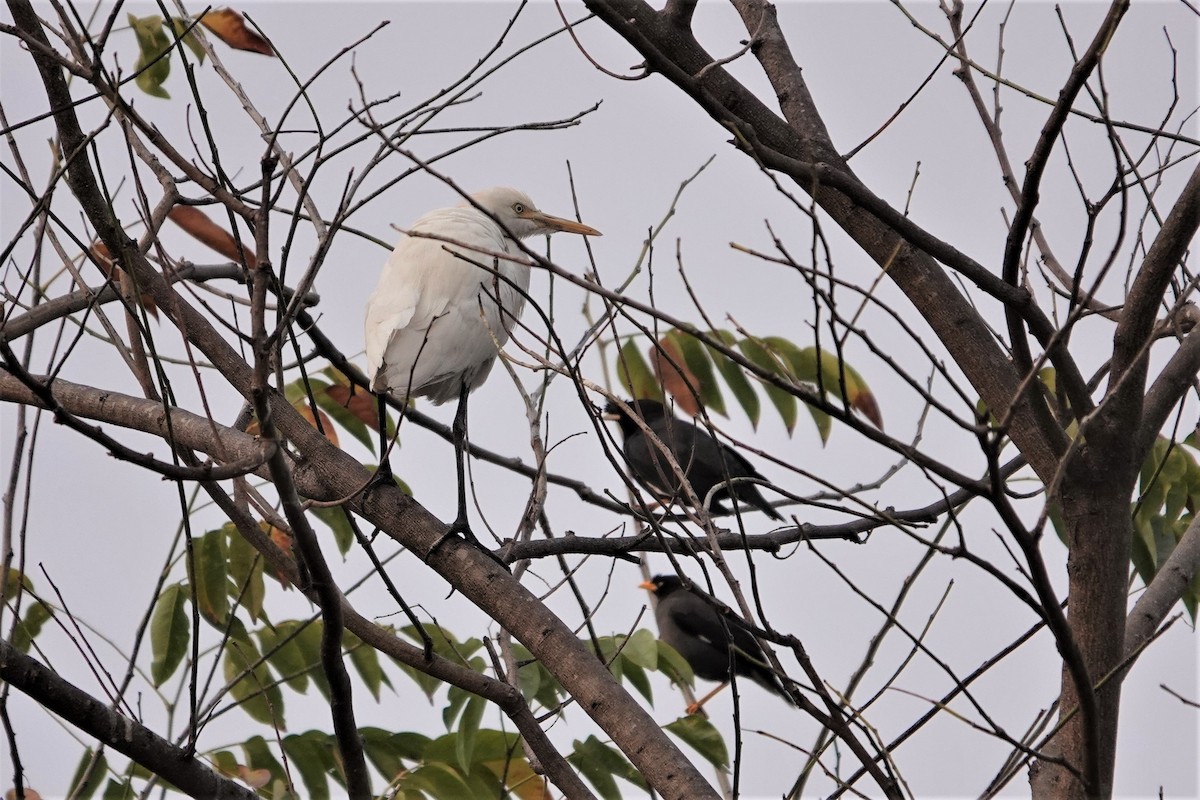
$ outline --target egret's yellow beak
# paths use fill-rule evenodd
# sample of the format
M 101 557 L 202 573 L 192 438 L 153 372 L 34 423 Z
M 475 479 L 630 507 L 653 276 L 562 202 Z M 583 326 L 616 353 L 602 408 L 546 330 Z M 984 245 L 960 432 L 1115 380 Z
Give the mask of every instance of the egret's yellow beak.
M 535 222 L 554 231 L 572 233 L 587 236 L 602 236 L 601 232 L 585 224 L 571 220 L 554 216 L 537 210 L 529 210 L 519 215 L 524 218 Z

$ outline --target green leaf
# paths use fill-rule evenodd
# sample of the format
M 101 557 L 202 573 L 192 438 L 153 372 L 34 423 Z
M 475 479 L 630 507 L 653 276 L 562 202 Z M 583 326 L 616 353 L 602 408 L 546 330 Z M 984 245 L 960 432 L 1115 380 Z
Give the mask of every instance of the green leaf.
M 757 394 L 741 366 L 715 348 L 709 347 L 709 354 L 717 370 L 722 376 L 756 430 L 761 412 L 761 404 Z M 710 334 L 724 343 L 727 347 L 733 347 L 737 340 L 732 332 L 724 330 L 714 330 Z
M 32 581 L 18 569 L 9 566 L 7 573 L 7 579 L 4 584 L 4 592 L 0 602 L 8 603 L 15 598 L 20 591 L 32 592 L 34 587 Z
M 334 535 L 335 543 L 341 555 L 345 556 L 355 542 L 356 538 L 350 523 L 341 507 L 314 507 L 309 510 L 315 517 L 330 528 Z
M 573 752 L 568 756 L 568 761 L 577 767 L 584 776 L 605 800 L 620 800 L 621 794 L 613 776 L 623 778 L 643 789 L 649 788 L 640 774 L 628 761 L 620 751 L 602 742 L 593 735 L 584 741 L 575 740 Z
M 671 646 L 665 642 L 658 640 L 658 669 L 676 685 L 694 686 L 695 681 L 694 672 L 686 660 Z
M 230 687 L 230 693 L 242 709 L 253 719 L 261 723 L 275 725 L 285 730 L 283 695 L 264 663 L 259 663 L 259 653 L 253 642 L 247 638 L 231 638 L 226 645 L 224 661 L 224 676 Z
M 229 611 L 227 584 L 228 580 L 228 565 L 227 538 L 223 529 L 214 529 L 193 540 L 192 558 L 189 562 L 189 576 L 195 588 L 196 600 L 200 614 L 206 621 L 219 630 L 225 629 Z
M 1138 575 L 1144 584 L 1148 585 L 1157 571 L 1156 556 L 1152 526 L 1150 520 L 1137 515 L 1134 520 L 1134 533 L 1131 551 L 1131 560 Z
M 380 701 L 380 694 L 381 686 L 386 685 L 391 688 L 390 680 L 383 671 L 377 650 L 364 644 L 347 631 L 344 635 L 343 645 L 347 648 L 349 657 L 351 662 L 376 701 Z
M 341 778 L 333 755 L 337 748 L 336 740 L 330 735 L 316 730 L 298 734 L 290 735 L 283 738 L 282 747 L 289 760 L 293 770 L 298 771 L 310 798 L 314 800 L 326 800 L 330 797 L 329 778 Z
M 108 779 L 102 796 L 103 800 L 128 800 L 137 796 L 130 782 L 126 780 L 120 781 L 112 779 Z
M 420 791 L 437 798 L 472 798 L 472 791 L 459 774 L 448 765 L 440 763 L 427 763 L 413 770 L 397 783 L 398 788 L 407 791 Z
M 541 673 L 538 662 L 526 663 L 518 668 L 518 674 L 519 688 L 525 698 L 534 698 L 538 693 L 541 683 Z
M 675 735 L 718 769 L 727 770 L 729 766 L 729 757 L 725 743 L 719 732 L 707 718 L 697 714 L 690 714 L 664 726 L 664 729 Z
M 325 671 L 320 664 L 320 641 L 324 633 L 325 627 L 322 621 L 314 620 L 301 625 L 293 640 L 298 651 L 301 662 L 307 664 L 308 677 L 325 699 L 329 700 L 329 679 L 325 677 Z
M 786 372 L 795 382 L 808 384 L 819 393 L 831 394 L 839 398 L 843 397 L 841 376 L 838 360 L 834 354 L 814 347 L 800 348 L 788 340 L 777 336 L 762 338 L 762 344 L 774 354 L 786 367 Z M 822 444 L 827 442 L 832 429 L 832 418 L 825 412 L 805 402 L 805 407 L 816 424 Z M 847 370 L 846 377 L 847 388 L 852 379 Z M 847 404 L 851 395 L 848 391 L 845 397 Z
M 562 688 L 554 676 L 521 645 L 514 644 L 514 656 L 520 665 L 518 674 L 522 690 L 526 697 L 547 709 L 557 708 L 562 699 Z
M 330 699 L 330 690 L 327 678 L 321 665 L 320 651 L 323 634 L 323 623 L 319 620 L 313 620 L 299 630 L 294 641 L 299 649 L 301 656 L 309 666 L 309 678 L 326 699 Z
M 456 721 L 459 715 L 465 707 L 471 695 L 465 690 L 456 686 L 450 686 L 447 695 L 447 704 L 442 713 L 443 722 L 447 730 L 454 730 Z
M 653 703 L 653 694 L 651 684 L 644 668 L 623 655 L 620 660 L 622 664 L 622 672 L 624 679 L 628 681 L 648 702 Z
M 701 400 L 707 410 L 728 417 L 724 399 L 716 380 L 712 362 L 707 348 L 693 336 L 674 329 L 669 334 L 677 339 L 682 349 L 687 367 L 699 382 L 699 392 Z
M 396 733 L 375 727 L 366 727 L 360 729 L 364 747 L 364 753 L 374 766 L 389 782 L 398 776 L 407 768 L 404 761 L 421 761 L 431 738 L 415 733 Z
M 208 758 L 219 772 L 227 776 L 236 776 L 240 765 L 235 754 L 228 750 L 220 750 L 209 754 Z
M 497 730 L 480 728 L 477 733 L 474 749 L 474 763 L 492 762 L 511 758 L 520 751 L 520 740 L 516 734 Z
M 298 639 L 300 626 L 306 623 L 293 620 L 287 620 L 275 624 L 273 628 L 262 628 L 256 632 L 262 651 L 277 674 L 283 679 L 290 688 L 302 694 L 307 691 L 310 673 L 314 670 L 320 670 L 319 659 L 310 660 L 314 654 L 304 652 Z
M 205 52 L 194 32 L 194 27 L 190 27 L 190 22 L 186 19 L 175 17 L 171 17 L 170 22 L 177 38 L 181 37 L 184 44 L 192 53 L 196 58 L 199 63 L 203 63 L 206 56 Z
M 156 15 L 139 18 L 129 13 L 128 20 L 137 40 L 140 53 L 134 69 L 137 74 L 135 81 L 137 86 L 149 95 L 166 99 L 171 96 L 161 87 L 170 73 L 170 60 L 169 53 L 172 43 L 164 28 L 162 18 Z
M 656 669 L 658 661 L 658 643 L 656 637 L 647 629 L 638 629 L 627 639 L 622 652 L 624 656 L 640 666 L 649 669 Z
M 45 623 L 52 617 L 50 610 L 40 601 L 35 601 L 29 605 L 22 620 L 16 625 L 11 638 L 11 645 L 21 653 L 28 653 L 33 640 L 40 632 Z
M 172 584 L 163 591 L 158 600 L 151 618 L 150 627 L 150 639 L 153 658 L 151 668 L 152 683 L 156 687 L 161 686 L 176 670 L 187 654 L 190 642 L 191 626 L 186 612 L 187 594 L 183 584 Z
M 1194 626 L 1196 622 L 1198 606 L 1200 606 L 1200 571 L 1197 571 L 1182 598 Z
M 797 420 L 798 410 L 795 396 L 775 386 L 764 383 L 762 387 L 780 415 L 789 434 L 793 433 Z M 737 345 L 747 359 L 760 368 L 772 374 L 787 374 L 778 361 L 762 344 L 748 338 L 739 341 Z
M 662 399 L 662 391 L 650 368 L 638 348 L 637 338 L 630 338 L 620 349 L 617 359 L 617 372 L 618 380 L 631 399 Z
M 432 624 L 425 624 L 423 627 L 431 639 L 435 653 L 463 666 L 471 666 L 466 659 L 483 644 L 477 639 L 473 639 L 461 644 L 449 631 Z M 440 680 L 398 661 L 394 661 L 398 667 L 412 678 L 430 699 L 443 684 Z M 413 626 L 405 626 L 398 632 L 408 637 L 419 646 L 424 646 L 419 633 Z
M 108 771 L 108 764 L 105 756 L 102 751 L 93 763 L 94 750 L 87 747 L 84 751 L 69 785 L 72 791 L 71 796 L 80 800 L 87 800 L 96 792 Z M 86 776 L 88 780 L 86 786 L 82 784 Z
M 263 572 L 264 563 L 257 550 L 244 539 L 233 524 L 229 523 L 224 527 L 228 536 L 229 572 L 232 582 L 229 587 L 229 594 L 232 601 L 241 603 L 241 607 L 246 609 L 253 621 L 260 619 L 265 599 L 265 586 Z
M 1050 500 L 1047 505 L 1047 514 L 1049 519 L 1052 524 L 1059 539 L 1064 544 L 1066 544 L 1066 530 L 1061 508 L 1056 501 Z
M 456 756 L 458 765 L 463 774 L 470 774 L 474 762 L 474 753 L 477 734 L 487 703 L 485 699 L 477 695 L 471 695 L 464 710 L 457 730 L 456 745 Z
M 256 735 L 251 737 L 240 745 L 245 755 L 246 765 L 252 769 L 266 769 L 271 775 L 273 781 L 287 781 L 287 776 L 281 764 L 275 757 L 270 747 L 264 738 Z

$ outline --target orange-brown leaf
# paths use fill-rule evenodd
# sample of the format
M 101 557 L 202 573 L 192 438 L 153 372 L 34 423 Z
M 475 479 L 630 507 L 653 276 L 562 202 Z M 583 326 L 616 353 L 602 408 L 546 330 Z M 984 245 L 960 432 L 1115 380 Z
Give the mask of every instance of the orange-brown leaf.
M 274 51 L 270 44 L 258 34 L 249 29 L 240 13 L 227 7 L 208 12 L 201 17 L 200 22 L 222 42 L 235 49 L 258 53 L 268 56 L 275 56 Z
M 675 337 L 665 336 L 650 351 L 650 361 L 660 384 L 666 392 L 673 397 L 679 410 L 693 417 L 699 413 L 699 405 L 697 400 L 700 384 L 697 378 L 688 368 L 683 351 Z
M 884 430 L 884 426 L 881 411 L 875 396 L 871 393 L 869 389 L 862 389 L 852 398 L 851 407 L 860 412 L 880 430 Z
M 288 557 L 293 557 L 293 538 L 289 532 L 274 526 L 263 520 L 259 525 L 268 535 L 274 544 Z M 285 573 L 272 569 L 272 574 L 285 589 L 291 588 L 291 582 Z
M 177 205 L 171 209 L 168 215 L 171 220 L 187 233 L 224 257 L 239 264 L 244 262 L 248 268 L 253 269 L 257 264 L 252 248 L 244 246 L 239 248 L 233 236 L 214 222 L 200 210 L 192 206 Z
M 124 270 L 117 266 L 107 246 L 103 242 L 96 240 L 91 247 L 92 255 L 104 274 L 116 283 L 122 295 L 127 298 L 132 298 L 132 282 Z M 156 304 L 152 296 L 147 293 L 142 293 L 140 297 L 141 303 L 149 314 L 157 321 L 159 319 Z
M 370 393 L 360 390 L 352 391 L 351 387 L 338 384 L 328 386 L 325 390 L 327 396 L 339 405 L 345 408 L 357 419 L 362 422 L 373 430 L 378 431 L 378 409 L 376 400 Z
M 327 439 L 335 446 L 339 446 L 338 436 L 328 416 L 323 412 L 318 409 L 314 410 L 306 401 L 295 405 L 296 410 L 307 420 L 312 424 L 314 428 L 318 428 Z M 320 419 L 320 426 L 317 425 L 317 419 Z
M 312 408 L 303 400 L 293 403 L 293 407 L 315 428 L 318 427 L 316 421 L 319 415 L 321 425 L 320 429 L 329 441 L 336 446 L 340 446 L 337 434 L 328 416 L 318 410 L 315 416 Z M 259 422 L 256 417 L 247 424 L 246 433 L 252 436 L 260 436 L 260 427 Z

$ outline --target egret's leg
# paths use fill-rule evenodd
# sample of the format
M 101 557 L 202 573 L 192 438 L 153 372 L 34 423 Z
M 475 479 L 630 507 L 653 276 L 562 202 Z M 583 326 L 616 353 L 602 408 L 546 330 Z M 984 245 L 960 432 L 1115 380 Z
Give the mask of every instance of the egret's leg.
M 696 714 L 701 712 L 704 705 L 711 699 L 728 685 L 728 681 L 722 683 L 699 700 L 689 705 L 686 710 L 686 714 Z
M 469 389 L 465 383 L 461 386 L 458 406 L 452 428 L 452 436 L 455 449 L 458 490 L 458 503 L 457 516 L 448 529 L 433 545 L 425 555 L 426 560 L 449 538 L 455 534 L 460 534 L 498 563 L 507 569 L 507 565 L 489 549 L 481 544 L 470 529 L 467 510 L 465 459 L 465 451 L 467 435 L 467 410 Z
M 457 515 L 446 536 L 457 532 L 478 545 L 478 541 L 469 527 L 466 492 L 465 449 L 467 436 L 468 404 L 469 390 L 465 382 L 461 385 L 458 405 L 452 427 L 452 437 L 455 450 L 457 483 Z
M 379 450 L 379 459 L 376 476 L 391 481 L 393 477 L 388 451 L 387 419 L 386 404 L 383 394 L 378 394 L 377 401 L 379 436 L 380 443 Z
M 383 484 L 394 484 L 393 474 L 388 456 L 388 442 L 386 404 L 383 393 L 378 393 L 377 398 L 378 421 L 379 427 L 379 461 L 376 471 L 363 490 L 363 497 L 364 503 L 370 496 L 371 492 Z

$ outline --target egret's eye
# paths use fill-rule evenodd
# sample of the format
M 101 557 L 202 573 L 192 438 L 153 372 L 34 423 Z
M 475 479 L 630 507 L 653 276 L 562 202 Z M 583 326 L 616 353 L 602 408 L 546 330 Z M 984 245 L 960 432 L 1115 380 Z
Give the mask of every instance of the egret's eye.
M 515 213 L 519 215 L 524 213 L 527 210 L 523 203 L 517 202 L 513 204 L 512 208 Z

